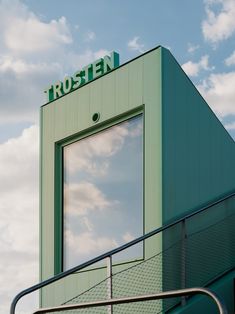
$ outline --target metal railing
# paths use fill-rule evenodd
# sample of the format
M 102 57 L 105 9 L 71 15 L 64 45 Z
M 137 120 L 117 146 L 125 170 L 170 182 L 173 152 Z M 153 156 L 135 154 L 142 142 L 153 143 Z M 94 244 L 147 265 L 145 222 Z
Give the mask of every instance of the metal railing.
M 70 310 L 90 308 L 95 307 L 110 306 L 120 304 L 139 302 L 154 300 L 164 299 L 178 297 L 186 296 L 190 296 L 198 294 L 203 294 L 213 299 L 218 309 L 220 314 L 227 314 L 228 312 L 226 307 L 222 300 L 213 292 L 208 289 L 202 288 L 187 288 L 189 289 L 184 289 L 159 293 L 155 294 L 129 297 L 112 299 L 103 301 L 87 302 L 87 303 L 57 306 L 57 307 L 44 308 L 40 309 L 32 314 L 41 314 L 46 313 L 66 311 Z
M 211 208 L 221 204 L 226 201 L 228 201 L 235 196 L 235 191 L 227 196 L 224 197 L 192 213 L 188 214 L 182 218 L 180 218 L 161 227 L 131 241 L 117 248 L 110 251 L 79 265 L 68 270 L 60 273 L 27 289 L 24 290 L 18 294 L 16 296 L 13 300 L 10 309 L 10 314 L 15 314 L 16 305 L 21 298 L 35 291 L 45 287 L 58 281 L 76 272 L 78 272 L 92 265 L 105 259 L 109 261 L 109 265 L 108 270 L 110 275 L 108 276 L 109 280 L 109 293 L 108 297 L 112 300 L 112 257 L 116 254 L 121 252 L 162 232 L 166 232 L 171 228 L 180 224 L 181 228 L 180 259 L 181 275 L 181 288 L 186 288 L 186 242 L 188 236 L 186 228 L 186 222 L 196 216 L 198 216 L 206 211 Z M 219 273 L 214 276 L 215 278 Z M 178 289 L 172 289 L 175 290 L 180 290 Z M 166 292 L 162 292 L 163 294 Z

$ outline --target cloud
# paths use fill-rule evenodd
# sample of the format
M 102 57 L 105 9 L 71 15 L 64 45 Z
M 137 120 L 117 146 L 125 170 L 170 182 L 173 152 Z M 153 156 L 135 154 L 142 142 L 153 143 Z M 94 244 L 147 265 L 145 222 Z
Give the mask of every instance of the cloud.
M 6 49 L 15 55 L 38 53 L 47 52 L 51 50 L 55 51 L 59 46 L 64 45 L 71 44 L 73 40 L 70 31 L 66 18 L 62 16 L 57 20 L 52 20 L 48 22 L 42 21 L 42 19 L 29 10 L 28 7 L 19 1 L 13 0 L 12 2 L 6 1 L 1 2 L 0 7 L 0 15 L 1 37 L 2 45 L 6 47 Z
M 211 74 L 208 78 L 204 80 L 202 84 L 198 86 L 199 90 L 204 97 L 208 103 L 219 117 L 224 117 L 231 114 L 235 115 L 235 88 L 234 90 L 235 82 L 235 72 L 228 72 L 230 73 L 225 73 Z
M 35 176 L 38 171 L 37 166 L 38 154 L 39 150 L 38 145 L 38 128 L 36 125 L 26 129 L 25 129 L 20 137 L 10 139 L 6 142 L 0 145 L 0 171 L 1 175 L 0 186 L 0 191 L 16 192 L 27 187 L 28 190 L 30 190 L 33 182 L 35 184 Z M 12 180 L 13 177 L 16 180 Z
M 132 138 L 138 137 L 142 135 L 143 133 L 143 125 L 142 121 L 139 121 L 137 125 L 136 123 L 134 128 L 128 128 L 128 133 L 127 135 Z M 126 123 L 128 123 L 127 121 Z
M 225 128 L 230 131 L 231 130 L 235 130 L 235 122 L 230 122 L 232 123 L 225 124 Z
M 129 242 L 135 239 L 135 238 L 130 232 L 126 232 L 122 237 L 124 241 L 125 242 Z
M 135 51 L 139 51 L 137 52 L 143 53 L 145 50 L 145 45 L 140 43 L 139 40 L 140 38 L 137 36 L 136 36 L 127 43 L 129 44 L 127 44 L 129 49 Z
M 84 216 L 83 218 L 82 216 L 81 223 L 84 227 L 85 225 L 85 227 L 88 232 L 92 232 L 94 228 L 94 226 L 91 221 L 90 221 L 88 217 Z
M 191 43 L 188 43 L 188 51 L 189 53 L 193 53 L 201 47 L 199 45 L 195 45 Z
M 46 98 L 43 92 L 45 87 L 64 77 L 66 73 L 72 73 L 102 56 L 108 54 L 107 50 L 103 48 L 95 51 L 89 49 L 83 53 L 79 54 L 73 50 L 73 40 L 69 23 L 64 16 L 46 22 L 42 17 L 35 14 L 24 4 L 18 0 L 0 1 L 0 29 L 1 27 L 0 39 L 0 123 L 5 124 L 11 122 L 20 122 L 33 124 L 38 122 L 38 118 L 39 106 L 45 103 Z M 92 33 L 88 36 L 92 37 Z
M 111 207 L 115 202 L 107 199 L 103 192 L 98 189 L 93 183 L 87 182 L 82 182 L 80 183 L 72 183 L 65 186 L 64 198 L 65 208 L 69 215 L 82 215 L 80 216 L 86 215 L 88 211 L 92 211 L 97 210 L 102 211 L 107 209 Z
M 68 246 L 73 253 L 73 254 L 77 264 L 78 263 L 77 261 L 85 258 L 85 257 L 89 259 L 90 255 L 95 256 L 99 254 L 104 253 L 109 250 L 113 249 L 113 248 L 118 246 L 118 245 L 117 241 L 113 238 L 111 238 L 103 236 L 98 236 L 91 232 L 86 232 L 79 234 L 81 235 L 76 235 L 69 230 L 66 230 L 66 242 Z
M 94 176 L 103 176 L 107 174 L 109 167 L 109 158 L 116 154 L 122 147 L 124 143 L 125 138 L 128 134 L 128 129 L 124 126 L 118 125 L 104 131 L 104 132 L 98 134 L 80 141 L 72 145 L 67 145 L 64 151 L 65 153 L 65 166 L 69 173 L 73 173 L 77 171 L 81 170 L 85 171 Z
M 110 162 L 110 158 L 117 154 L 122 148 L 124 144 L 127 137 L 139 137 L 142 133 L 142 122 L 139 122 L 134 128 L 130 126 L 128 121 L 127 121 L 119 125 L 116 125 L 104 131 L 74 143 L 65 147 L 64 150 L 65 158 L 64 163 L 66 170 L 69 174 L 73 174 L 79 171 L 85 171 L 89 174 L 95 177 L 100 177 L 104 176 L 108 173 Z
M 209 56 L 207 55 L 205 55 L 201 57 L 200 61 L 196 63 L 191 61 L 189 61 L 183 64 L 182 67 L 184 71 L 185 71 L 187 75 L 192 76 L 198 76 L 199 72 L 202 70 L 208 71 L 214 69 L 214 67 L 209 67 Z
M 225 64 L 228 66 L 235 65 L 235 50 L 229 57 L 225 59 Z
M 38 52 L 48 51 L 53 49 L 54 51 L 62 44 L 68 44 L 72 43 L 72 38 L 68 27 L 67 22 L 65 17 L 61 17 L 58 21 L 53 20 L 48 23 L 44 23 L 31 13 L 27 19 L 19 18 L 13 18 L 12 23 L 5 32 L 5 41 L 7 48 L 14 52 L 16 54 L 28 54 Z M 24 40 L 21 39 L 23 35 Z
M 48 82 L 55 80 L 55 78 L 59 76 L 61 71 L 61 65 L 57 63 L 51 63 L 50 65 L 44 62 L 36 62 L 38 63 L 27 62 L 23 59 L 15 58 L 5 55 L 0 57 L 0 123 L 5 124 L 9 122 L 37 122 L 38 118 L 39 106 L 44 103 L 44 98 L 43 91 Z
M 96 34 L 92 31 L 88 31 L 85 35 L 85 41 L 88 42 L 92 41 L 96 38 Z
M 67 21 L 64 17 L 46 22 L 29 10 L 27 6 L 16 0 L 10 1 L 0 1 L 0 25 L 1 29 L 0 42 L 0 123 L 5 124 L 9 122 L 26 122 L 35 123 L 38 119 L 38 107 L 44 103 L 44 98 L 43 91 L 46 85 L 58 79 L 63 71 L 62 61 L 63 55 L 63 48 L 73 41 L 72 39 Z
M 99 49 L 101 50 L 93 51 L 89 50 L 82 54 L 77 54 L 71 51 L 67 53 L 67 56 L 56 56 L 55 60 L 44 60 L 39 58 L 35 61 L 29 61 L 23 58 L 18 57 L 14 57 L 9 54 L 0 56 L 0 123 L 23 121 L 26 122 L 34 123 L 38 121 L 39 106 L 45 103 L 45 96 L 43 91 L 46 86 L 64 77 L 65 69 L 70 73 L 81 68 L 85 65 L 109 53 L 106 49 Z M 67 64 L 65 67 L 65 58 Z
M 202 30 L 205 40 L 214 44 L 227 39 L 233 35 L 235 31 L 235 18 L 234 20 L 235 12 L 235 0 L 205 0 L 205 8 L 207 17 L 202 23 Z M 215 10 L 217 5 L 220 5 L 220 10 L 216 15 Z
M 75 71 L 82 68 L 92 62 L 106 55 L 109 55 L 110 53 L 111 52 L 105 49 L 100 49 L 96 51 L 92 51 L 91 49 L 87 49 L 84 53 L 81 53 L 79 54 L 73 51 L 71 51 L 67 52 L 66 57 L 66 63 L 69 67 Z
M 0 224 L 0 249 L 1 253 L 0 266 L 0 294 L 1 298 L 0 309 L 1 313 L 8 312 L 10 302 L 16 293 L 38 281 L 38 206 L 38 155 L 39 151 L 38 128 L 35 124 L 29 128 L 25 129 L 19 137 L 11 139 L 0 145 L 0 171 L 1 175 L 0 186 L 0 197 L 1 201 L 0 206 L 1 217 Z M 30 308 L 34 301 L 30 300 L 24 308 Z

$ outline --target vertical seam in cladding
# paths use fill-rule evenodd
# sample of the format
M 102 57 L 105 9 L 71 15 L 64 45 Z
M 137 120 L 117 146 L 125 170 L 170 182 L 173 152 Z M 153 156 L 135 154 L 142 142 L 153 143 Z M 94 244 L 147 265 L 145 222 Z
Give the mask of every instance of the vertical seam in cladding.
M 165 124 L 165 114 L 164 116 L 165 111 L 164 106 L 165 108 L 164 99 L 164 69 L 164 48 L 161 47 L 160 50 L 161 51 L 160 56 L 161 59 L 160 64 L 160 85 L 161 96 L 160 94 L 161 100 L 160 99 L 161 107 L 161 177 L 161 188 L 162 206 L 161 210 L 162 214 L 162 218 L 162 225 L 165 219 L 165 190 L 164 186 L 165 170 L 165 161 L 164 163 L 165 157 L 165 147 L 164 142 L 165 132 L 164 128 Z
M 40 121 L 39 144 L 39 189 L 40 189 L 39 194 L 39 264 L 39 279 L 41 282 L 43 278 L 42 265 L 43 264 L 42 261 L 43 257 L 42 256 L 42 154 L 43 151 L 42 146 L 42 142 L 43 118 L 43 108 L 41 108 L 40 111 Z M 39 294 L 39 305 L 42 306 L 42 291 L 40 291 Z
M 142 89 L 141 94 L 141 103 L 144 104 L 144 94 L 143 96 L 144 92 L 144 57 L 142 60 L 142 67 L 141 80 L 142 84 L 141 85 Z
M 142 202 L 143 210 L 142 215 L 143 223 L 142 221 L 143 234 L 145 234 L 146 230 L 146 224 L 145 226 L 146 218 L 146 183 L 145 179 L 146 173 L 146 153 L 145 155 L 146 149 L 146 145 L 145 141 L 146 133 L 146 117 L 145 108 L 145 104 L 143 104 L 143 138 L 142 155 L 143 157 L 142 164 L 143 186 L 143 198 Z M 143 258 L 144 260 L 146 255 L 145 246 L 145 241 L 143 241 Z M 143 97 L 143 94 L 142 95 Z
M 129 85 L 130 77 L 130 69 L 128 64 L 127 71 L 127 106 L 129 110 L 130 108 L 129 93 L 129 87 L 130 83 Z
M 164 160 L 165 151 L 164 148 L 164 138 L 165 134 L 164 129 L 164 122 L 163 120 L 165 116 L 164 113 L 164 60 L 164 52 L 165 54 L 164 48 L 161 47 L 160 50 L 160 76 L 159 74 L 160 80 L 160 110 L 161 118 L 160 116 L 161 130 L 161 146 L 160 151 L 161 151 L 160 155 L 161 171 L 161 219 L 161 225 L 163 225 L 165 217 L 165 198 L 164 179 L 164 165 L 165 167 Z M 162 289 L 164 289 L 164 260 L 162 259 L 161 269 L 162 275 L 161 281 Z M 164 249 L 164 245 L 163 232 L 161 235 L 161 246 L 162 252 Z M 161 304 L 163 310 L 164 307 L 163 300 Z
M 142 95 L 143 115 L 143 134 L 142 153 L 142 159 L 143 157 L 142 164 L 142 172 L 143 180 L 142 184 L 143 184 L 142 188 L 143 190 L 142 198 L 143 196 L 142 203 L 143 208 L 142 217 L 142 226 L 143 234 L 145 234 L 146 229 L 145 227 L 146 201 L 145 203 L 146 198 L 145 196 L 146 192 L 145 176 L 146 170 L 146 153 L 145 155 L 146 147 L 145 143 L 146 131 L 146 121 L 145 123 L 146 117 L 145 110 L 144 97 L 143 92 L 144 94 L 144 61 L 145 59 L 143 57 L 142 64 Z M 145 241 L 143 241 L 143 252 L 142 250 L 143 255 L 143 259 L 145 259 L 146 254 L 145 249 Z

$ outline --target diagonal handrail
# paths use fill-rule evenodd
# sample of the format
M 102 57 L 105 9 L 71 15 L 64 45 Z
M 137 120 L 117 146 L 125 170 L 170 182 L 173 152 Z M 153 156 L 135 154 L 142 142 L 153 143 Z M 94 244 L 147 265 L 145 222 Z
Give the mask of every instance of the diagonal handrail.
M 47 279 L 24 290 L 17 294 L 13 300 L 10 307 L 10 314 L 15 314 L 15 309 L 18 302 L 21 298 L 33 292 L 53 283 L 57 281 L 96 263 L 102 260 L 118 253 L 126 249 L 147 239 L 163 231 L 196 215 L 218 204 L 223 202 L 232 197 L 235 196 L 235 190 L 229 194 L 199 209 L 173 221 L 163 226 L 149 232 L 144 235 L 137 238 L 117 248 L 113 249 L 90 260 L 72 268 Z
M 81 309 L 95 307 L 99 307 L 111 305 L 139 302 L 154 300 L 165 299 L 186 296 L 191 296 L 197 294 L 203 294 L 213 299 L 218 308 L 220 314 L 228 314 L 226 306 L 216 293 L 213 292 L 209 289 L 198 287 L 194 287 L 196 288 L 191 288 L 175 290 L 154 294 L 135 296 L 105 300 L 76 304 L 72 304 L 40 309 L 34 312 L 33 314 L 41 314 L 45 313 L 58 312 L 70 310 Z

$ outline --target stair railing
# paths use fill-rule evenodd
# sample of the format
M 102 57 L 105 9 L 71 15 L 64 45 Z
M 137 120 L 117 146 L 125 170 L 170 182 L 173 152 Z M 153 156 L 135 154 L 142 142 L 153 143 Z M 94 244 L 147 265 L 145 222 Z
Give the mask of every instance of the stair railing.
M 235 196 L 235 192 L 233 192 L 228 195 L 221 198 L 214 202 L 186 215 L 182 218 L 177 219 L 163 226 L 149 232 L 144 235 L 137 238 L 119 247 L 109 251 L 81 264 L 70 269 L 60 273 L 52 277 L 30 287 L 22 291 L 16 295 L 11 304 L 10 309 L 10 314 L 15 314 L 16 305 L 21 298 L 31 293 L 49 285 L 72 274 L 90 266 L 101 261 L 105 259 L 111 260 L 112 256 L 141 242 L 151 237 L 172 227 L 180 223 L 184 226 L 186 221 L 190 218 L 216 205 L 225 201 L 234 196 Z M 211 294 L 206 289 L 198 288 L 194 288 L 199 290 L 188 294 L 202 293 L 207 294 Z M 160 294 L 162 296 L 159 298 L 166 298 L 167 291 L 162 293 L 156 294 L 154 298 L 157 299 Z M 185 293 L 181 294 L 180 290 L 174 291 L 174 293 L 180 293 L 181 296 L 187 295 L 188 291 L 185 294 L 186 289 L 181 289 Z M 225 308 L 220 300 L 218 307 L 222 309 Z M 105 301 L 112 305 L 112 302 L 119 302 L 109 299 L 111 300 Z M 211 295 L 210 295 L 214 300 L 218 300 L 218 298 Z M 185 237 L 184 230 L 183 228 L 183 237 Z M 220 313 L 226 313 L 225 311 Z M 98 302 L 95 303 L 98 304 Z
M 76 304 L 72 304 L 40 309 L 32 314 L 39 314 L 55 312 L 59 312 L 67 310 L 71 310 L 98 307 L 129 303 L 140 302 L 153 300 L 157 300 L 170 298 L 186 296 L 190 296 L 198 294 L 203 294 L 213 299 L 218 308 L 220 314 L 227 314 L 228 312 L 226 307 L 224 303 L 215 293 L 208 289 L 202 288 L 192 288 L 170 291 L 147 295 L 127 297 L 123 298 L 118 298 L 101 301 L 89 302 Z

